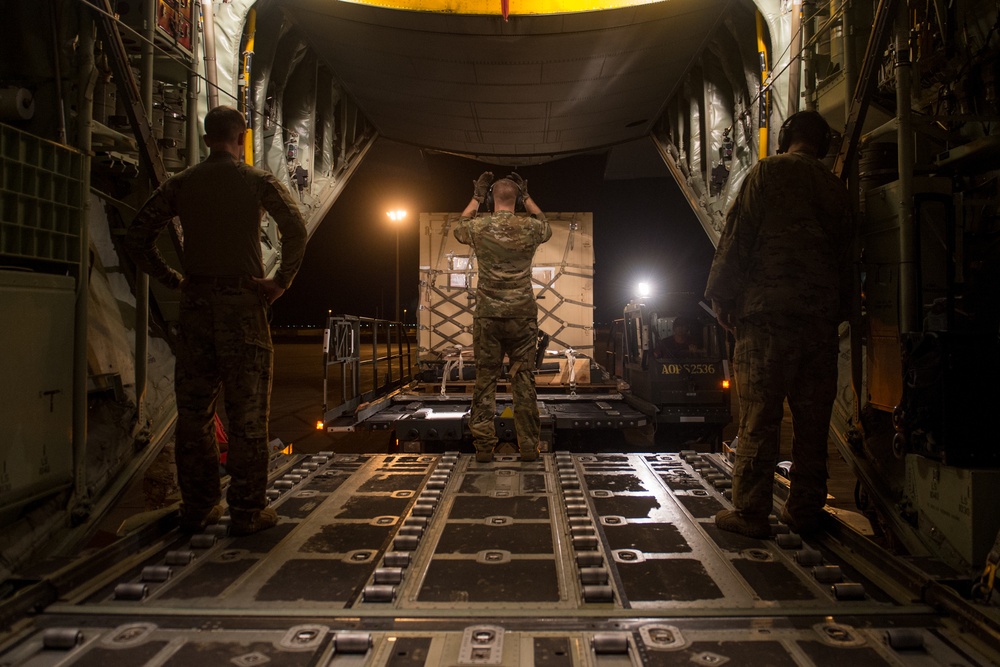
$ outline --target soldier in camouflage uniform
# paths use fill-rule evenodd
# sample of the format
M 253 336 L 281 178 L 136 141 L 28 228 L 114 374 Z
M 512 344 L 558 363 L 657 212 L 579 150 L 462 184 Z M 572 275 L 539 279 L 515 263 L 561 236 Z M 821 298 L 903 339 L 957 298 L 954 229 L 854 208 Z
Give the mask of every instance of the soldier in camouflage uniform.
M 779 432 L 786 396 L 793 418 L 791 490 L 782 515 L 796 533 L 819 529 L 827 490 L 827 439 L 837 380 L 838 324 L 847 317 L 851 300 L 854 227 L 848 194 L 842 182 L 821 162 L 830 140 L 830 127 L 817 112 L 802 112 L 787 119 L 779 139 L 779 155 L 760 160 L 748 174 L 730 211 L 714 258 L 706 291 L 722 326 L 736 335 L 734 370 L 741 412 L 733 480 L 733 510 L 720 511 L 715 520 L 718 528 L 754 537 L 769 536 L 773 475 L 779 452 Z
M 177 402 L 176 461 L 182 500 L 181 526 L 193 532 L 222 517 L 219 459 L 214 420 L 217 400 L 223 387 L 230 432 L 227 468 L 231 479 L 227 494 L 234 533 L 252 533 L 277 524 L 277 514 L 267 506 L 268 424 L 272 363 L 272 348 L 266 307 L 287 290 L 302 261 L 307 237 L 304 221 L 295 201 L 273 175 L 241 162 L 245 128 L 243 116 L 233 107 L 217 107 L 206 114 L 204 140 L 212 152 L 205 161 L 168 179 L 148 199 L 129 228 L 124 244 L 139 267 L 171 289 L 182 289 L 178 339 L 176 345 L 175 389 Z M 281 263 L 274 278 L 264 278 L 260 241 L 261 212 L 272 214 L 282 235 Z M 177 215 L 183 231 L 183 277 L 165 263 L 155 245 L 156 237 Z
M 473 247 L 478 263 L 478 278 L 473 336 L 476 365 L 476 380 L 470 417 L 477 461 L 489 462 L 498 441 L 494 424 L 496 387 L 505 353 L 509 359 L 518 447 L 523 461 L 537 460 L 540 429 L 540 421 L 533 376 L 538 331 L 537 308 L 531 282 L 531 266 L 536 247 L 551 238 L 551 230 L 541 210 L 527 192 L 526 182 L 515 173 L 491 186 L 495 209 L 492 214 L 474 217 L 490 189 L 494 175 L 485 171 L 475 183 L 473 197 L 466 208 L 454 233 L 457 240 Z M 530 217 L 515 214 L 515 207 L 519 197 Z

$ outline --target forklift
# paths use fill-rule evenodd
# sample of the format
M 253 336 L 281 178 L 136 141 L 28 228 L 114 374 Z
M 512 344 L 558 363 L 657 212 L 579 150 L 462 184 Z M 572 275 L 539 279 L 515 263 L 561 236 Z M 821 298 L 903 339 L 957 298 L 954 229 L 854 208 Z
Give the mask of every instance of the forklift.
M 655 428 L 655 440 L 658 445 L 704 451 L 720 451 L 723 429 L 732 422 L 730 386 L 732 378 L 726 335 L 709 306 L 690 294 L 668 294 L 656 308 L 648 304 L 645 299 L 630 301 L 624 309 L 623 318 L 615 321 L 610 331 L 609 356 L 614 376 L 624 383 L 623 397 L 633 407 L 649 417 Z

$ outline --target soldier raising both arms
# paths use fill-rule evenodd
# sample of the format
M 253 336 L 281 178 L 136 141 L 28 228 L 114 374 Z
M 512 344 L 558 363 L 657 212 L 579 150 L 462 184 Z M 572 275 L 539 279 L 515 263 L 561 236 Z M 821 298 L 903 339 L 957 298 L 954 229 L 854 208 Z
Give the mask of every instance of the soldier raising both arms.
M 454 233 L 459 242 L 473 247 L 478 263 L 478 279 L 473 337 L 476 366 L 476 380 L 470 417 L 470 425 L 479 462 L 490 462 L 498 440 L 494 424 L 496 387 L 505 353 L 509 359 L 518 447 L 523 461 L 535 461 L 538 456 L 540 421 L 533 376 L 538 331 L 537 306 L 532 289 L 531 268 L 536 248 L 551 237 L 551 229 L 541 210 L 527 192 L 527 184 L 516 172 L 493 183 L 493 174 L 485 171 L 474 183 L 474 195 L 465 209 Z M 474 217 L 489 193 L 494 201 L 494 212 Z M 519 200 L 531 217 L 514 213 Z

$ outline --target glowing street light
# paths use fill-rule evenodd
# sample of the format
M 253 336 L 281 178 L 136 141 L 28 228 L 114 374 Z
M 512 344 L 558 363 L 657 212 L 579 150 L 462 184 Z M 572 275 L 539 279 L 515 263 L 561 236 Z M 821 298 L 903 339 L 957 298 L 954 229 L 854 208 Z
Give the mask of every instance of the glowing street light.
M 644 298 L 650 296 L 651 292 L 651 287 L 649 283 L 645 282 L 640 282 L 637 286 L 637 293 L 639 297 Z
M 396 280 L 395 291 L 395 321 L 400 323 L 400 308 L 399 255 L 399 229 L 407 214 L 406 210 L 398 209 L 393 211 L 388 211 L 387 215 L 392 222 L 395 223 L 396 247 L 396 257 L 395 276 Z

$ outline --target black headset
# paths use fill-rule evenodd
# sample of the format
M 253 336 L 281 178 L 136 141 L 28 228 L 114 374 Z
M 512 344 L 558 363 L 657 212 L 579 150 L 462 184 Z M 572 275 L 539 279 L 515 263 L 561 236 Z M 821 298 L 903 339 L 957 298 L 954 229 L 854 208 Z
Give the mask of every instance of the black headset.
M 825 157 L 830 147 L 833 137 L 832 131 L 825 119 L 816 111 L 802 111 L 789 116 L 779 129 L 777 154 L 786 153 L 794 138 L 803 139 L 814 145 L 817 151 L 817 158 L 821 159 Z
M 494 183 L 490 185 L 484 201 L 487 210 L 493 211 L 494 207 L 494 200 L 492 190 L 496 180 Z M 519 208 L 523 208 L 524 204 L 522 195 L 519 188 L 516 198 L 514 207 L 515 211 Z M 509 181 L 509 175 L 502 178 L 508 178 Z

